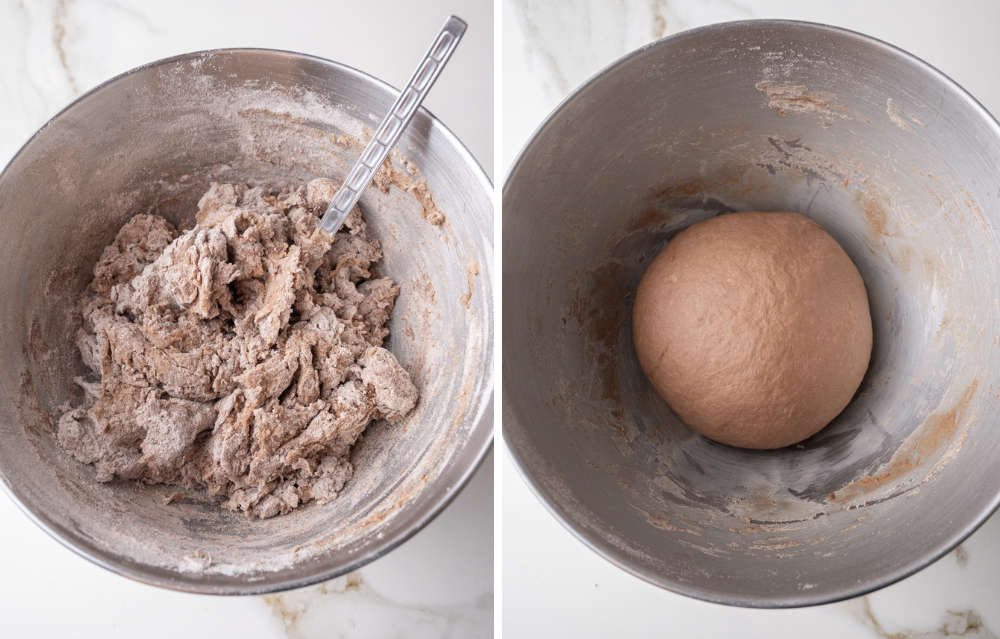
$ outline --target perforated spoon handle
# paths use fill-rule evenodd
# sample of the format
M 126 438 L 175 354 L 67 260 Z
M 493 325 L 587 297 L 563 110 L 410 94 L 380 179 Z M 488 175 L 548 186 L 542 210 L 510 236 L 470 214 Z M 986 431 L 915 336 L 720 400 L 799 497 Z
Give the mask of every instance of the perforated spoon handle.
M 331 233 L 336 233 L 360 197 L 361 193 L 371 182 L 376 172 L 397 142 L 454 51 L 467 28 L 466 22 L 453 15 L 448 18 L 419 65 L 374 134 L 326 210 L 320 222 L 320 227 Z

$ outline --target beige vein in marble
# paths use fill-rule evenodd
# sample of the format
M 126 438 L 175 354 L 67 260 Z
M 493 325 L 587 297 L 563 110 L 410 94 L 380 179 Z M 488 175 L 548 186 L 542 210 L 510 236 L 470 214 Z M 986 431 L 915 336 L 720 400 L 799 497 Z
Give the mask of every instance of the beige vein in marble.
M 310 587 L 272 595 L 264 595 L 259 598 L 268 608 L 281 627 L 287 639 L 324 639 L 335 636 L 432 636 L 444 639 L 469 639 L 488 636 L 492 628 L 493 595 L 488 593 L 464 605 L 456 606 L 423 606 L 406 604 L 392 600 L 375 591 L 363 578 L 361 571 L 353 573 Z

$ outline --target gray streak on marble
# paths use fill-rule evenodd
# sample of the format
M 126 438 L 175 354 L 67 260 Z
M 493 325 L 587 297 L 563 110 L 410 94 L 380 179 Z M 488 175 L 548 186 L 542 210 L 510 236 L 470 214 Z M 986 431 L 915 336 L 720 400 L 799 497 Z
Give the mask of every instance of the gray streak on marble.
M 969 560 L 969 556 L 967 551 L 964 546 L 960 544 L 954 549 L 954 554 L 956 561 L 961 568 L 965 568 L 968 564 Z
M 557 59 L 544 45 L 545 39 L 538 26 L 533 19 L 532 5 L 527 2 L 516 2 L 514 6 L 515 12 L 525 33 L 526 37 L 533 46 L 529 48 L 529 55 L 534 54 L 545 67 L 556 86 L 556 90 L 561 94 L 567 93 L 571 88 L 567 79 L 560 69 Z

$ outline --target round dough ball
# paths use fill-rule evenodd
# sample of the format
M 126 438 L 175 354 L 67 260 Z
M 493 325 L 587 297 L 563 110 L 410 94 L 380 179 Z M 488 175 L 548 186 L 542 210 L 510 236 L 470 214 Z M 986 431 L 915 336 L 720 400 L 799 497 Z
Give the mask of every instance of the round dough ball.
M 872 345 L 872 325 L 865 285 L 855 265 L 836 241 L 816 223 L 797 213 L 746 212 L 722 215 L 694 225 L 677 234 L 649 266 L 638 287 L 634 305 L 633 335 L 639 362 L 656 390 L 686 424 L 713 440 L 741 448 L 772 449 L 792 445 L 818 432 L 843 410 L 857 390 L 868 367 Z

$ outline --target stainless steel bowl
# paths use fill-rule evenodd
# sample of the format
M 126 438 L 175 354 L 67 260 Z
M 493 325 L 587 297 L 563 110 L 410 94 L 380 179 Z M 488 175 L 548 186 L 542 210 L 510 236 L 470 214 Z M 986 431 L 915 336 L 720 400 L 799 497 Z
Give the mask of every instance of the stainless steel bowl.
M 941 556 L 974 530 L 1000 504 L 1000 439 L 997 392 L 1000 375 L 1000 187 L 1000 128 L 981 105 L 940 72 L 891 45 L 838 28 L 788 21 L 750 21 L 715 25 L 678 34 L 634 52 L 595 76 L 553 112 L 522 152 L 504 187 L 504 432 L 513 455 L 536 492 L 569 529 L 607 559 L 645 580 L 683 594 L 726 604 L 766 607 L 810 605 L 850 597 L 897 581 Z M 631 296 L 645 265 L 679 229 L 712 215 L 744 209 L 801 211 L 819 222 L 837 238 L 858 265 L 869 289 L 876 341 L 870 370 L 855 400 L 829 427 L 801 445 L 777 451 L 739 450 L 710 442 L 684 427 L 652 390 L 639 368 L 629 336 Z
M 76 320 L 71 312 L 100 252 L 130 215 L 152 209 L 181 224 L 192 222 L 196 202 L 212 180 L 273 184 L 344 174 L 359 151 L 343 136 L 376 124 L 395 96 L 388 85 L 344 65 L 296 53 L 260 50 L 221 50 L 171 58 L 130 71 L 86 94 L 47 123 L 19 152 L 0 177 L 0 285 L 2 332 L 0 339 L 0 474 L 11 495 L 40 526 L 74 551 L 115 572 L 159 586 L 205 593 L 256 593 L 294 587 L 336 576 L 386 553 L 425 525 L 456 495 L 486 453 L 492 438 L 491 185 L 469 151 L 426 110 L 419 111 L 398 147 L 422 173 L 447 223 L 435 227 L 423 219 L 420 203 L 408 191 L 369 189 L 359 204 L 385 249 L 384 271 L 403 287 L 391 323 L 390 347 L 413 375 L 423 394 L 417 410 L 400 425 L 373 424 L 352 453 L 356 473 L 339 498 L 324 506 L 310 505 L 285 516 L 258 522 L 194 500 L 167 504 L 168 489 L 125 483 L 96 484 L 92 470 L 72 460 L 54 443 L 53 420 L 63 403 L 80 398 L 72 378 L 84 371 L 73 343 Z

